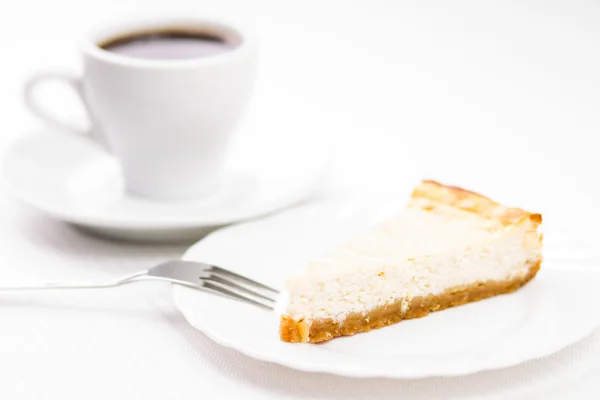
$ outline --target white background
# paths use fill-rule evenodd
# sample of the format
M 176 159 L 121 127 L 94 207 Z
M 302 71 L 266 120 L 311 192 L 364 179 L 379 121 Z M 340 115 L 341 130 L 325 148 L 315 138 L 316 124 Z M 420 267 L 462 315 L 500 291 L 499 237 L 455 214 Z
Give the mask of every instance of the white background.
M 22 0 L 0 2 L 0 149 L 17 136 L 40 126 L 21 105 L 21 86 L 28 75 L 48 67 L 79 71 L 77 44 L 89 28 L 120 15 L 167 12 L 220 14 L 252 24 L 262 39 L 260 79 L 249 116 L 259 122 L 275 115 L 282 124 L 272 134 L 284 136 L 291 126 L 305 126 L 307 139 L 318 145 L 333 144 L 332 166 L 322 196 L 342 192 L 391 192 L 421 176 L 469 186 L 501 200 L 543 211 L 553 227 L 571 241 L 595 243 L 592 228 L 600 215 L 596 206 L 600 193 L 597 179 L 600 123 L 600 3 L 593 1 L 491 1 L 293 0 L 45 1 Z M 301 373 L 257 362 L 211 343 L 205 336 L 189 328 L 172 303 L 168 286 L 148 284 L 102 292 L 0 296 L 0 399 L 311 398 L 495 398 L 596 399 L 600 393 L 600 333 L 552 357 L 512 369 L 461 378 L 414 381 L 354 380 Z M 184 246 L 144 246 L 106 241 L 91 237 L 20 206 L 3 193 L 0 197 L 0 281 L 107 278 L 180 255 Z M 75 105 L 68 93 L 59 93 L 52 102 L 68 116 Z M 581 305 L 594 312 L 597 305 Z

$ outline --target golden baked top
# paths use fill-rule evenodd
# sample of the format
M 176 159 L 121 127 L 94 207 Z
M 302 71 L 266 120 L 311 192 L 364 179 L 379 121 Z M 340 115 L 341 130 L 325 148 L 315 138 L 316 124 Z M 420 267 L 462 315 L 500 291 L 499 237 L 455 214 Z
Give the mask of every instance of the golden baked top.
M 435 181 L 429 180 L 424 180 L 421 184 L 414 189 L 409 206 L 414 206 L 426 210 L 434 210 L 441 205 L 445 205 L 466 211 L 474 213 L 483 218 L 495 220 L 505 226 L 518 224 L 525 220 L 530 220 L 535 227 L 542 223 L 542 218 L 541 214 L 531 213 L 518 208 L 511 208 L 500 204 L 480 194 L 457 187 L 444 185 Z

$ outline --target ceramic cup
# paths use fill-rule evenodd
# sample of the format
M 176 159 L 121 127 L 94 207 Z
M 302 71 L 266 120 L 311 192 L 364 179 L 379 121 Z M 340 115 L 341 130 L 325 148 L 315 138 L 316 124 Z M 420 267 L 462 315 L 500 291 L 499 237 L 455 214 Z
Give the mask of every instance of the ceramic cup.
M 91 34 L 81 47 L 84 65 L 82 76 L 52 72 L 33 76 L 25 86 L 25 101 L 31 111 L 47 123 L 67 132 L 85 135 L 109 151 L 120 163 L 125 184 L 132 193 L 163 200 L 183 200 L 199 198 L 216 189 L 223 174 L 226 151 L 232 135 L 251 96 L 257 61 L 257 49 L 254 37 L 241 27 L 211 19 L 193 18 L 161 18 L 121 23 L 100 29 Z M 203 30 L 235 42 L 237 46 L 228 51 L 206 57 L 175 60 L 160 60 L 129 57 L 105 50 L 98 45 L 112 38 L 173 27 L 181 29 Z M 70 122 L 60 119 L 52 111 L 56 106 L 45 104 L 36 94 L 39 83 L 52 80 L 64 82 L 76 91 L 88 112 L 91 128 L 85 131 Z

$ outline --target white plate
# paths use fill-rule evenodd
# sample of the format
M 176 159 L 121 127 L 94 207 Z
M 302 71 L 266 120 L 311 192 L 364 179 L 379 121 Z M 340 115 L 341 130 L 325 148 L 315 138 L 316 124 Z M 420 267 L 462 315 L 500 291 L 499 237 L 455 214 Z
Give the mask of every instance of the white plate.
M 282 343 L 278 338 L 278 315 L 248 305 L 180 286 L 173 286 L 175 302 L 191 325 L 204 332 L 215 341 L 252 357 L 301 370 L 359 377 L 413 378 L 460 375 L 510 366 L 551 354 L 583 338 L 595 329 L 599 321 L 597 313 L 592 312 L 599 300 L 597 275 L 580 271 L 565 270 L 570 265 L 547 260 L 536 278 L 527 286 L 513 294 L 501 296 L 432 314 L 424 318 L 406 321 L 389 327 L 350 337 L 338 338 L 319 345 Z M 213 233 L 189 249 L 185 258 L 221 265 L 279 288 L 288 274 L 303 267 L 308 260 L 322 255 L 338 242 L 346 239 L 392 212 L 402 202 L 398 199 L 387 206 L 370 206 L 366 203 L 338 205 L 324 204 L 305 206 L 258 221 L 232 226 Z
M 323 172 L 327 153 L 308 148 L 313 143 L 300 136 L 283 138 L 278 141 L 262 137 L 263 141 L 268 139 L 276 151 L 260 152 L 265 143 L 241 143 L 242 151 L 234 151 L 224 182 L 216 192 L 198 201 L 177 202 L 157 201 L 129 194 L 125 190 L 116 160 L 84 138 L 48 131 L 42 131 L 24 137 L 12 144 L 4 154 L 2 168 L 8 188 L 17 197 L 26 203 L 55 217 L 105 235 L 130 239 L 171 241 L 197 239 L 215 227 L 263 215 L 283 208 L 304 199 L 311 194 Z

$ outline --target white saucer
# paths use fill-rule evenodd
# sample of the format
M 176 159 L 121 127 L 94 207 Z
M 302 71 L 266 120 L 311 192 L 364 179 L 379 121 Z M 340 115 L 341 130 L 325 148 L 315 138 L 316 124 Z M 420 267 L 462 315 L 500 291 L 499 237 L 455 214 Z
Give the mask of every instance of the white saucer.
M 425 318 L 405 321 L 395 325 L 350 337 L 338 338 L 318 345 L 282 343 L 278 338 L 278 315 L 246 304 L 177 285 L 172 286 L 175 302 L 190 324 L 221 344 L 235 349 L 251 357 L 301 370 L 357 377 L 419 378 L 437 376 L 454 376 L 511 366 L 548 355 L 582 339 L 596 328 L 600 321 L 593 307 L 600 299 L 597 289 L 600 276 L 586 271 L 598 269 L 581 266 L 580 262 L 554 258 L 556 245 L 547 242 L 546 255 L 541 271 L 531 283 L 514 293 L 431 314 Z M 225 228 L 211 234 L 189 249 L 184 259 L 203 261 L 228 268 L 275 287 L 282 288 L 285 277 L 303 268 L 310 259 L 323 256 L 336 244 L 353 236 L 397 209 L 401 199 L 391 199 L 383 205 L 381 200 L 372 202 L 315 204 L 302 206 L 270 217 Z
M 103 235 L 134 240 L 177 241 L 197 239 L 216 227 L 270 213 L 302 200 L 311 194 L 321 176 L 326 158 L 323 148 L 318 155 L 301 140 L 284 140 L 271 145 L 278 150 L 271 153 L 253 153 L 257 150 L 245 144 L 246 150 L 235 152 L 221 187 L 214 193 L 201 200 L 182 202 L 155 201 L 125 192 L 117 161 L 86 139 L 51 131 L 41 131 L 24 137 L 9 146 L 2 159 L 2 170 L 9 190 L 22 201 L 52 216 Z

